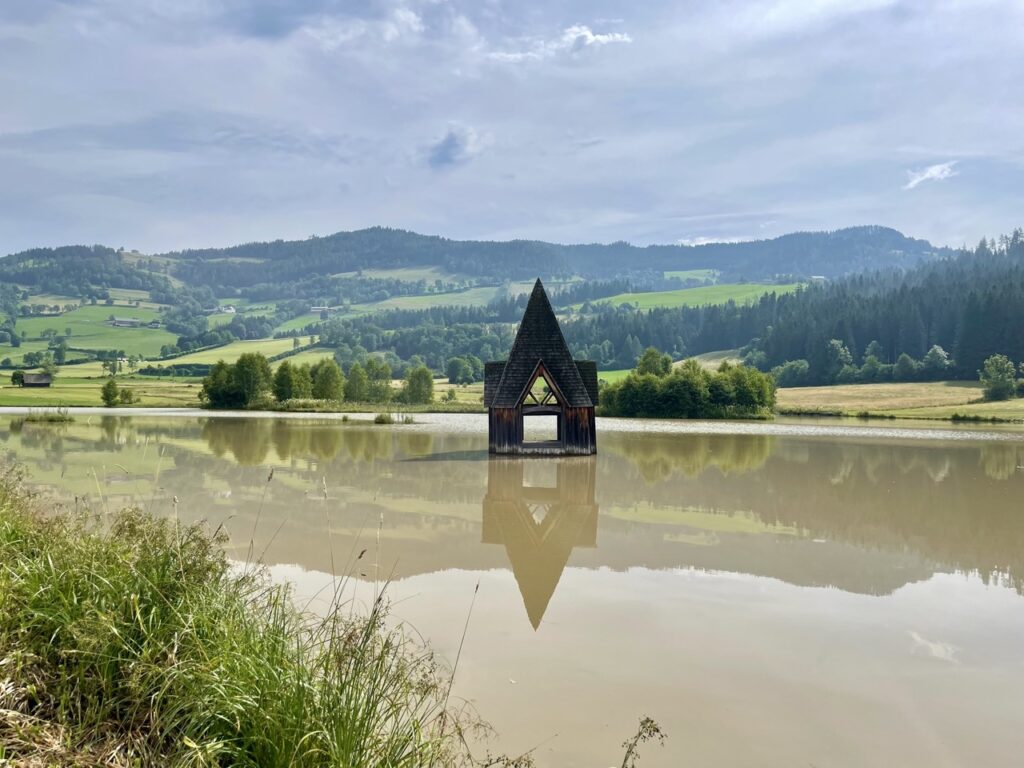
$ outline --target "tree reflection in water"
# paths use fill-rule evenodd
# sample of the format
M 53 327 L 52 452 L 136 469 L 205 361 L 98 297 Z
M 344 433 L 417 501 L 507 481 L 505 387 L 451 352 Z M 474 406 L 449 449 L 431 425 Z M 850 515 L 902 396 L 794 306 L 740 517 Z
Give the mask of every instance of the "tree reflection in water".
M 341 552 L 364 547 L 354 539 L 383 524 L 382 568 L 399 577 L 449 568 L 497 568 L 511 562 L 530 616 L 538 624 L 567 559 L 583 568 L 708 568 L 772 576 L 792 582 L 881 595 L 938 570 L 967 572 L 1024 589 L 1024 470 L 1024 440 L 964 433 L 961 439 L 919 439 L 821 435 L 649 433 L 607 432 L 599 455 L 579 464 L 541 461 L 508 467 L 487 460 L 485 434 L 314 419 L 125 417 L 105 414 L 57 426 L 9 418 L 0 434 L 3 449 L 27 466 L 32 480 L 73 504 L 77 498 L 94 510 L 135 505 L 157 513 L 226 523 L 231 534 L 247 546 L 255 528 L 258 548 L 276 560 L 324 570 L 332 567 L 327 538 Z M 558 467 L 547 483 L 556 501 L 563 495 L 593 509 L 577 529 L 556 514 L 524 517 L 521 505 L 535 467 Z M 600 519 L 601 550 L 582 547 L 593 539 L 577 531 L 594 529 Z M 520 505 L 499 524 L 491 511 L 501 505 Z M 536 568 L 524 570 L 520 553 L 535 551 Z M 530 585 L 543 576 L 546 586 Z

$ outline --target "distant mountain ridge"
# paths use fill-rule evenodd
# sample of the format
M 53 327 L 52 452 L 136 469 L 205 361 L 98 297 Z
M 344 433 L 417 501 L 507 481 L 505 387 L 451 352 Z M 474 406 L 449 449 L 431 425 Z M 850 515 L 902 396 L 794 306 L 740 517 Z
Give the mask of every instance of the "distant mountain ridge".
M 103 287 L 162 288 L 169 276 L 192 287 L 208 286 L 221 296 L 258 286 L 303 286 L 363 270 L 428 269 L 465 277 L 479 283 L 576 276 L 591 279 L 679 270 L 714 269 L 724 282 L 773 280 L 819 276 L 830 278 L 881 268 L 908 268 L 924 261 L 953 254 L 952 250 L 879 226 L 860 226 L 828 232 L 798 232 L 771 239 L 733 243 L 635 246 L 626 243 L 565 245 L 532 240 L 490 241 L 462 241 L 380 227 L 291 241 L 253 242 L 225 248 L 196 249 L 143 256 L 123 253 L 101 246 L 74 246 L 34 249 L 0 259 L 0 281 L 42 286 L 67 283 L 70 277 Z
M 877 226 L 860 226 L 828 232 L 798 232 L 771 239 L 732 243 L 634 246 L 622 241 L 609 244 L 558 244 L 533 240 L 487 241 L 460 241 L 401 230 L 378 227 L 301 240 L 251 243 L 226 248 L 179 251 L 162 255 L 183 262 L 208 264 L 240 259 L 278 262 L 298 258 L 320 275 L 343 271 L 430 266 L 479 277 L 522 279 L 538 276 L 610 277 L 634 271 L 704 269 L 717 269 L 725 279 L 761 279 L 785 276 L 808 277 L 815 274 L 830 277 L 889 266 L 909 266 L 927 258 L 953 254 L 952 250 L 906 236 L 894 229 Z M 226 271 L 248 272 L 248 266 L 236 265 Z M 212 276 L 224 274 L 224 269 L 207 267 Z

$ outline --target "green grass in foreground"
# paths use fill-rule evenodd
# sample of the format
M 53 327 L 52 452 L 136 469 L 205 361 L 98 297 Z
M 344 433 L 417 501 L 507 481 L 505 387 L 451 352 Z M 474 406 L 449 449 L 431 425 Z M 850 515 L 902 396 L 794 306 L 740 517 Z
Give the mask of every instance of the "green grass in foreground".
M 731 300 L 741 304 L 756 302 L 762 295 L 773 292 L 779 294 L 793 292 L 800 284 L 771 285 L 767 284 L 724 284 L 694 288 L 663 291 L 618 294 L 592 303 L 609 303 L 616 306 L 629 303 L 641 309 L 662 308 L 673 308 L 685 306 L 700 306 L 712 304 L 721 304 Z
M 400 628 L 389 628 L 383 593 L 363 612 L 343 602 L 344 578 L 327 610 L 316 615 L 298 610 L 287 587 L 273 584 L 262 566 L 231 564 L 223 552 L 224 536 L 201 525 L 183 526 L 133 510 L 93 517 L 44 510 L 24 491 L 19 470 L 0 466 L 0 765 L 135 768 L 139 766 L 273 768 L 406 768 L 459 766 L 529 768 L 531 757 L 473 759 L 466 741 L 484 725 L 467 710 L 450 706 L 451 678 L 421 641 Z M 623 768 L 635 768 L 639 744 L 665 738 L 656 722 L 644 716 L 635 734 L 624 743 Z
M 448 681 L 427 650 L 400 631 L 386 628 L 383 597 L 362 617 L 337 601 L 321 618 L 296 610 L 286 588 L 271 584 L 261 568 L 231 568 L 223 553 L 220 539 L 198 526 L 182 527 L 132 511 L 115 514 L 107 521 L 38 513 L 18 488 L 18 478 L 8 470 L 0 480 L 0 759 L 19 765 L 133 766 L 439 766 L 455 764 L 464 753 L 459 729 L 468 721 L 447 706 Z

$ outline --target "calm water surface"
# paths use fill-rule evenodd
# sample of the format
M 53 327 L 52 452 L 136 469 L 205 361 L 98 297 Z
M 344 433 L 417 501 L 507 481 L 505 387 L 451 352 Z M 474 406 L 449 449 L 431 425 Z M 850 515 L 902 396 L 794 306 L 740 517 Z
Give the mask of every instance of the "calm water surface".
M 159 513 L 227 525 L 233 555 L 244 559 L 250 546 L 303 596 L 314 596 L 338 574 L 353 573 L 356 600 L 370 599 L 376 582 L 390 579 L 394 610 L 451 662 L 469 615 L 469 629 L 454 686 L 501 734 L 489 747 L 514 754 L 533 749 L 541 766 L 612 766 L 640 714 L 650 714 L 670 735 L 664 748 L 648 747 L 641 757 L 645 766 L 1020 766 L 1024 737 L 1024 431 L 940 428 L 896 429 L 822 423 L 736 424 L 602 422 L 598 457 L 572 460 L 488 460 L 483 416 L 428 416 L 415 426 L 389 427 L 267 418 L 93 415 L 66 426 L 27 424 L 14 415 L 0 417 L 3 448 L 28 465 L 33 481 L 72 505 L 102 510 L 137 504 Z

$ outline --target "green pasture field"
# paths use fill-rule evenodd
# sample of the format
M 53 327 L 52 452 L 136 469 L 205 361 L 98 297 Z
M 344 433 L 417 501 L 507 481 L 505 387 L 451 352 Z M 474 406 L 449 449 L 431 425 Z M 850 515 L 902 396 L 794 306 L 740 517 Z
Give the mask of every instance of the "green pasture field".
M 444 403 L 448 390 L 454 390 L 456 394 L 456 403 L 464 405 L 473 405 L 482 408 L 483 386 L 482 382 L 465 385 L 449 385 L 447 378 L 435 378 L 434 383 L 434 403 Z
M 139 301 L 142 308 L 153 309 L 157 309 L 162 306 L 152 301 L 148 291 L 131 289 L 110 288 L 108 292 L 111 298 L 115 301 L 115 305 L 130 305 L 134 306 L 134 302 Z
M 307 313 L 280 324 L 274 328 L 274 333 L 281 333 L 294 331 L 298 331 L 310 324 L 322 322 L 319 313 Z
M 48 407 L 71 406 L 102 406 L 101 390 L 106 378 L 78 378 L 64 375 L 71 367 L 61 370 L 50 388 L 22 388 L 11 385 L 6 377 L 0 391 L 0 406 Z M 139 400 L 132 406 L 143 407 L 199 407 L 200 383 L 196 380 L 169 380 L 152 377 L 119 377 L 117 381 L 119 387 L 131 389 Z
M 58 316 L 20 319 L 15 327 L 18 332 L 26 331 L 30 339 L 39 339 L 41 333 L 47 329 L 52 329 L 63 336 L 67 328 L 71 328 L 71 337 L 68 341 L 69 346 L 93 350 L 120 349 L 129 354 L 141 354 L 148 357 L 157 357 L 162 346 L 176 342 L 176 335 L 164 329 L 113 327 L 108 319 L 111 315 L 119 317 L 135 318 L 145 322 L 161 317 L 155 309 L 147 308 L 89 305 Z M 0 346 L 0 358 L 10 356 L 25 349 L 24 343 L 21 350 L 13 350 L 7 345 Z
M 30 294 L 29 298 L 21 303 L 31 305 L 36 304 L 68 306 L 69 305 L 77 306 L 81 300 L 80 298 L 56 294 L 42 293 L 44 294 Z
M 0 344 L 0 360 L 7 358 L 11 360 L 13 365 L 21 365 L 26 354 L 33 352 L 45 352 L 48 348 L 48 342 L 37 340 L 27 340 L 22 342 L 21 347 L 15 348 L 8 344 Z
M 207 317 L 207 328 L 210 330 L 214 330 L 229 325 L 237 315 L 235 314 L 216 314 Z
M 392 309 L 406 309 L 413 310 L 444 306 L 466 307 L 471 306 L 484 306 L 494 299 L 503 289 L 496 287 L 491 286 L 473 288 L 463 291 L 413 296 L 398 296 L 378 302 L 352 305 L 353 312 L 363 314 Z
M 796 414 L 863 415 L 900 418 L 949 420 L 957 416 L 972 418 L 1011 421 L 1024 421 L 1024 398 L 998 402 L 983 402 L 981 385 L 974 381 L 946 381 L 938 382 L 864 384 L 779 389 L 777 397 L 777 409 L 780 414 Z
M 850 415 L 866 412 L 887 413 L 891 411 L 906 411 L 931 408 L 960 407 L 981 398 L 980 385 L 976 382 L 926 382 L 922 383 L 895 383 L 859 384 L 790 388 L 779 389 L 777 395 L 777 408 L 780 413 L 794 412 L 807 413 L 817 412 Z
M 165 365 L 211 364 L 223 360 L 227 362 L 233 362 L 244 353 L 259 352 L 268 357 L 293 349 L 292 339 L 264 339 L 244 341 L 238 341 L 216 348 L 204 350 L 161 362 Z
M 609 384 L 617 383 L 619 381 L 627 377 L 632 371 L 632 369 L 614 369 L 610 370 L 603 370 L 598 372 L 598 377 L 599 381 L 603 381 Z
M 593 302 L 618 306 L 629 303 L 641 309 L 662 308 L 673 308 L 687 306 L 699 306 L 725 303 L 731 300 L 741 304 L 754 302 L 767 293 L 788 293 L 797 289 L 800 284 L 725 284 L 678 290 L 620 294 Z

